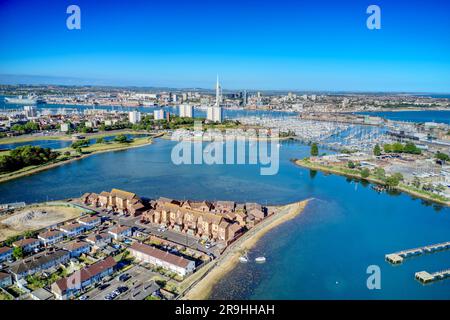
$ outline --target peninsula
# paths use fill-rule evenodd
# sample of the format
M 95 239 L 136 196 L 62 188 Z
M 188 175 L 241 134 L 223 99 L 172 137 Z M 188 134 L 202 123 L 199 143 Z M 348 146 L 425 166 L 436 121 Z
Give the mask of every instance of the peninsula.
M 79 198 L 6 208 L 0 211 L 0 260 L 5 263 L 5 276 L 11 278 L 11 283 L 5 287 L 3 298 L 15 298 L 24 299 L 28 296 L 15 283 L 21 280 L 21 286 L 31 291 L 42 289 L 56 299 L 106 300 L 119 299 L 197 299 L 207 297 L 213 285 L 234 266 L 244 251 L 248 250 L 268 231 L 302 212 L 309 200 L 278 206 L 263 206 L 257 203 L 237 203 L 233 201 L 208 201 L 178 200 L 166 198 L 152 199 L 141 198 L 134 193 L 118 189 L 97 193 L 86 193 Z M 78 274 L 84 275 L 91 274 L 92 278 L 84 279 L 80 286 L 73 287 L 67 284 Z M 123 289 L 108 293 L 100 288 L 106 284 L 116 287 L 119 279 Z M 97 269 L 103 270 L 102 274 L 94 274 Z

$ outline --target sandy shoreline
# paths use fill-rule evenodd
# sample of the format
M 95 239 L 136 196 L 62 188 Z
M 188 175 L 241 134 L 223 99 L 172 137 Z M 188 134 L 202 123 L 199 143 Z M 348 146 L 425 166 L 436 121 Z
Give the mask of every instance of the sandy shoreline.
M 236 266 L 243 251 L 249 250 L 256 244 L 259 239 L 272 229 L 281 224 L 296 217 L 298 215 L 303 212 L 309 200 L 304 200 L 302 201 L 278 207 L 278 212 L 271 216 L 244 235 L 229 247 L 225 253 L 210 267 L 211 271 L 183 295 L 182 299 L 189 300 L 200 300 L 208 298 L 214 285 Z

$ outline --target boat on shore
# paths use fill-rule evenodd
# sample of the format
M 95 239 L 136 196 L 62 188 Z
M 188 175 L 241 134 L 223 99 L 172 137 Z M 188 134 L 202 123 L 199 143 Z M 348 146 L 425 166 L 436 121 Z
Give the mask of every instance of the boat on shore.
M 247 263 L 249 259 L 248 258 L 247 252 L 246 252 L 241 256 L 239 257 L 239 261 L 242 263 Z

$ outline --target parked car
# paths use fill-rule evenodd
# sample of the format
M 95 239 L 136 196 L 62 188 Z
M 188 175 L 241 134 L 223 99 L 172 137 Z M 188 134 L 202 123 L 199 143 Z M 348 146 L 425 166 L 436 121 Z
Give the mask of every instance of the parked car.
M 118 290 L 120 294 L 125 292 L 129 289 L 128 288 L 127 286 L 121 286 L 116 290 Z
M 124 282 L 131 278 L 131 276 L 129 274 L 125 273 L 119 276 L 119 280 L 122 282 Z

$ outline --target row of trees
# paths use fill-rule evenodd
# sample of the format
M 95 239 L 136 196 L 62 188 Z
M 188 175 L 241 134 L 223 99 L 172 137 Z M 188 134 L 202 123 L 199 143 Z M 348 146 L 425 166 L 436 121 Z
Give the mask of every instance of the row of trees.
M 420 154 L 422 153 L 421 149 L 417 147 L 414 143 L 410 142 L 408 142 L 404 144 L 397 142 L 396 142 L 392 144 L 385 144 L 383 147 L 385 153 L 401 153 L 416 154 Z M 380 154 L 379 150 L 378 152 L 379 147 L 379 145 L 376 151 L 374 147 L 374 154 L 377 155 L 376 153 Z
M 37 123 L 33 122 L 30 121 L 25 124 L 14 124 L 11 128 L 11 130 L 17 133 L 22 134 L 30 133 L 35 131 L 39 130 L 39 126 Z
M 38 165 L 46 163 L 56 159 L 60 153 L 52 151 L 50 148 L 42 148 L 37 146 L 25 145 L 27 146 L 18 147 L 14 149 L 7 155 L 0 157 L 0 172 L 10 172 L 15 171 L 28 166 L 34 165 Z
M 71 144 L 71 148 L 76 150 L 80 152 L 81 153 L 82 152 L 82 148 L 88 147 L 90 145 L 90 141 L 87 139 L 83 139 L 75 141 Z M 129 139 L 126 135 L 122 134 L 118 134 L 113 140 L 119 143 L 129 143 L 133 141 L 133 139 Z M 96 139 L 96 144 L 105 143 L 105 139 L 102 137 L 100 137 Z

